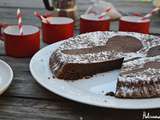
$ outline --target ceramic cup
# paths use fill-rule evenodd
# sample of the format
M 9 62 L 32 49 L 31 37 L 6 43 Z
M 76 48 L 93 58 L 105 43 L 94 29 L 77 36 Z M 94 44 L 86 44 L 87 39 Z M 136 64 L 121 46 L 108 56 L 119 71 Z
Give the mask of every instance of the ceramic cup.
M 74 33 L 73 26 L 74 28 L 74 23 L 73 19 L 65 17 L 48 17 L 47 20 L 48 20 L 50 24 L 43 22 L 42 23 L 42 30 L 43 38 L 44 42 L 50 44 L 58 41 L 67 39 L 68 38 L 73 37 Z
M 142 17 L 136 16 L 123 16 L 125 17 L 121 17 L 119 24 L 119 30 L 121 31 L 136 32 L 148 34 L 149 33 L 150 25 L 150 20 L 148 19 L 144 20 L 140 20 L 142 19 Z
M 84 33 L 98 31 L 108 31 L 110 26 L 110 18 L 108 17 L 106 17 L 102 19 L 98 19 L 98 16 L 87 14 L 85 15 L 81 15 L 80 20 L 80 33 Z
M 3 27 L 1 26 L 1 30 L 3 28 L 1 31 L 0 38 L 4 41 L 6 54 L 9 56 L 16 57 L 30 57 L 34 55 L 40 48 L 40 32 L 39 28 L 31 25 L 23 25 L 23 35 L 20 35 L 19 30 L 17 25 L 10 25 Z

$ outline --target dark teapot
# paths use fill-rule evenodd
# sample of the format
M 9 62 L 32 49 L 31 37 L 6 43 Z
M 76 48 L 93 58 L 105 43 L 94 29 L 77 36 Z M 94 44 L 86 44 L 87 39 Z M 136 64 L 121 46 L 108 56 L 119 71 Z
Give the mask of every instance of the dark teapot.
M 57 13 L 58 15 L 59 16 L 70 17 L 74 19 L 75 19 L 76 15 L 77 6 L 76 5 L 76 1 L 74 0 L 52 0 L 52 4 L 50 4 L 49 0 L 43 0 L 45 6 L 47 10 L 49 10 Z

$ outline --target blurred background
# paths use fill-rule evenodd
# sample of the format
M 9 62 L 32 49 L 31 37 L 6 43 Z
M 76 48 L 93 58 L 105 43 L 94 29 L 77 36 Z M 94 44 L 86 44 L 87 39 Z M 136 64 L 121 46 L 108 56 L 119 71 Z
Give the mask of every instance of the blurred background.
M 46 10 L 43 3 L 43 2 L 43 0 L 0 0 L 0 22 L 4 22 L 10 24 L 17 24 L 16 13 L 17 8 L 21 8 L 21 9 L 23 13 L 23 23 L 26 24 L 31 24 L 40 26 L 40 22 L 33 14 L 34 11 L 37 10 L 41 12 L 43 14 L 49 10 Z M 133 13 L 139 13 L 143 15 L 144 15 L 150 11 L 154 6 L 153 5 L 153 1 L 151 0 L 104 0 L 111 3 L 112 3 L 119 12 L 123 15 L 130 15 Z M 90 6 L 93 0 L 76 0 L 76 3 L 78 7 L 78 16 L 84 13 L 86 9 Z M 160 19 L 159 14 L 151 18 L 155 21 L 154 22 L 152 25 L 152 30 L 153 28 L 155 32 L 159 32 L 159 30 L 155 27 L 153 27 L 158 25 L 156 24 L 160 22 L 159 17 Z M 116 30 L 116 24 L 113 24 L 115 25 L 111 27 L 112 30 Z M 154 0 L 159 2 L 160 2 L 160 0 Z M 78 23 L 77 21 L 77 25 L 78 27 Z M 77 20 L 78 22 L 78 17 Z
M 31 7 L 36 8 L 44 8 L 43 1 L 41 0 L 0 0 L 0 7 L 22 7 L 33 8 Z M 116 2 L 114 3 L 119 2 L 127 2 L 125 1 L 130 2 L 138 1 L 141 2 L 150 2 L 153 0 L 107 0 L 105 1 L 112 2 Z M 86 2 L 90 2 L 91 0 L 76 0 L 78 4 L 79 3 L 83 3 L 85 1 Z

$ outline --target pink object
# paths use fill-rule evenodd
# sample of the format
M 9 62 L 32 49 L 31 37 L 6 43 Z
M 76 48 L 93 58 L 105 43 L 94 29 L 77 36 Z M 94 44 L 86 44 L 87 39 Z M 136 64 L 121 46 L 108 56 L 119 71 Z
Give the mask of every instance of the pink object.
M 137 16 L 142 17 L 141 13 L 135 12 L 132 13 L 133 16 Z
M 155 8 L 152 10 L 141 19 L 143 20 L 148 19 L 150 17 L 158 11 L 160 10 L 160 8 Z
M 44 42 L 48 43 L 49 44 L 62 40 L 69 39 L 67 38 L 73 37 L 74 33 L 73 26 L 74 28 L 74 23 L 73 19 L 66 17 L 48 17 L 47 20 L 51 23 L 49 24 L 48 24 L 44 22 L 42 22 L 42 33 Z
M 99 19 L 98 16 L 93 15 L 89 14 L 87 16 L 87 14 L 85 15 L 81 15 L 80 22 L 80 33 L 84 33 L 98 31 L 108 31 L 110 26 L 110 20 L 109 16 L 107 19 L 106 17 L 103 19 Z
M 42 21 L 48 24 L 49 24 L 49 21 L 38 12 L 36 11 L 35 10 L 34 15 L 40 19 Z
M 24 34 L 23 33 L 22 18 L 22 14 L 20 10 L 21 9 L 17 9 L 17 13 L 18 25 L 20 35 Z
M 39 28 L 31 25 L 23 25 L 23 35 L 20 35 L 19 32 L 19 27 L 16 25 L 5 25 L 1 24 L 0 26 L 1 31 L 0 36 L 1 40 L 3 40 L 4 41 L 6 54 L 9 56 L 21 58 L 34 56 L 33 55 L 40 49 L 40 32 Z M 3 27 L 3 31 L 2 29 Z
M 114 19 L 119 19 L 121 16 L 122 18 L 122 16 L 118 10 L 112 5 L 114 4 L 110 4 L 112 3 L 105 1 L 107 0 L 92 0 L 93 2 L 94 3 L 90 6 L 88 8 L 85 12 L 84 14 L 93 14 L 98 16 L 99 15 L 103 13 L 108 16 L 111 18 L 109 19 L 116 20 Z M 112 8 L 107 12 L 105 11 L 109 8 Z
M 121 17 L 119 24 L 119 29 L 120 31 L 135 32 L 143 33 L 147 34 L 149 33 L 150 25 L 150 20 L 148 19 L 142 20 L 142 17 L 136 16 L 123 16 L 125 17 Z
M 105 12 L 101 13 L 101 15 L 97 18 L 102 19 L 103 19 L 111 9 L 112 8 L 108 8 Z

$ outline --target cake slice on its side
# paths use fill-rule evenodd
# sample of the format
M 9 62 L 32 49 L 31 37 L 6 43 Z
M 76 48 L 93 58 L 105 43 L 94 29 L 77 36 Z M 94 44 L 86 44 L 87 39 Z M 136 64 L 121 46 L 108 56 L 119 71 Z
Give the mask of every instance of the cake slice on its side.
M 143 58 L 125 63 L 123 63 L 123 64 L 120 75 L 118 78 L 117 86 L 115 95 L 116 97 L 127 98 L 143 98 L 156 97 L 160 97 L 160 57 L 158 56 L 154 57 Z

